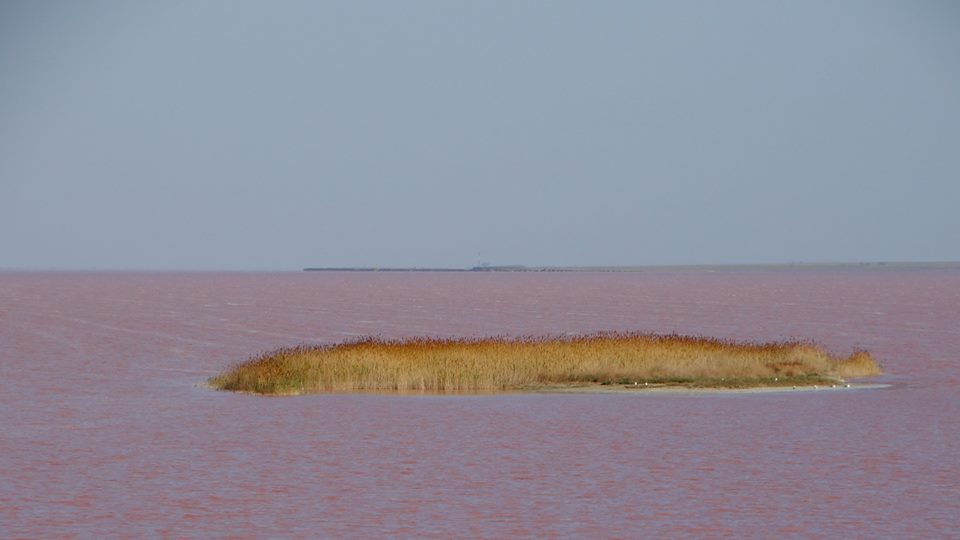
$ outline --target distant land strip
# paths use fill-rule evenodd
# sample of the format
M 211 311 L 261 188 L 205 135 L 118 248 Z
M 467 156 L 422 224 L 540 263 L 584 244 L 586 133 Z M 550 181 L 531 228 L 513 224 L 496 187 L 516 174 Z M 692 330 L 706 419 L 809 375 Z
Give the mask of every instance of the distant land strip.
M 466 268 L 412 267 L 306 267 L 303 271 L 314 272 L 634 272 L 683 270 L 706 271 L 745 270 L 813 270 L 822 269 L 845 270 L 861 269 L 882 270 L 901 270 L 905 269 L 928 270 L 948 269 L 960 271 L 960 262 L 864 262 L 842 263 L 797 263 L 695 265 L 601 266 L 535 266 L 513 265 L 485 265 Z

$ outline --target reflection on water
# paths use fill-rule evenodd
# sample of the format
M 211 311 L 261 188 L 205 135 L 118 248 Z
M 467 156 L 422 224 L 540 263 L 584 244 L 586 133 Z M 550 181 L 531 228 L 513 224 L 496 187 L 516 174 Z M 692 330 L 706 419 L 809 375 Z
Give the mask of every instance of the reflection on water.
M 960 398 L 960 272 L 953 270 L 856 271 L 576 273 L 572 274 L 0 274 L 0 537 L 211 535 L 282 536 L 770 536 L 778 534 L 874 537 L 938 537 L 953 535 L 960 509 Z M 877 391 L 725 396 L 496 395 L 452 396 L 329 395 L 274 399 L 204 390 L 204 378 L 261 350 L 303 342 L 331 342 L 369 334 L 393 337 L 416 335 L 464 336 L 579 333 L 599 330 L 698 333 L 733 339 L 813 338 L 839 354 L 866 347 L 884 362 L 891 388 Z

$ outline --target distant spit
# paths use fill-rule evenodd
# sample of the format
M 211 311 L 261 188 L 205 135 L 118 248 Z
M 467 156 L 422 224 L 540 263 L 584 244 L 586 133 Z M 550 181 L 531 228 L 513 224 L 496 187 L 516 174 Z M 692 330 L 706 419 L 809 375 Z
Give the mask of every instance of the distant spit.
M 690 270 L 695 271 L 753 270 L 861 270 L 865 269 L 876 270 L 902 270 L 906 269 L 927 270 L 947 269 L 960 270 L 960 262 L 870 262 L 848 263 L 798 263 L 760 264 L 688 265 L 628 266 L 560 266 L 486 265 L 467 268 L 397 267 L 308 267 L 303 271 L 336 272 L 636 272 Z

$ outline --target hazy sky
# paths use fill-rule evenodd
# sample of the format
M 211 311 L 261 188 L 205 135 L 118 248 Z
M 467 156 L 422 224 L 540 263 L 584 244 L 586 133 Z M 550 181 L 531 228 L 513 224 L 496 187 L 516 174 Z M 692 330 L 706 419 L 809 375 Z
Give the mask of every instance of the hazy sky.
M 472 266 L 479 252 L 491 264 L 559 265 L 941 260 L 960 260 L 960 4 L 948 1 L 564 2 L 472 2 L 22 1 L 0 2 L 0 269 L 286 269 L 343 265 Z

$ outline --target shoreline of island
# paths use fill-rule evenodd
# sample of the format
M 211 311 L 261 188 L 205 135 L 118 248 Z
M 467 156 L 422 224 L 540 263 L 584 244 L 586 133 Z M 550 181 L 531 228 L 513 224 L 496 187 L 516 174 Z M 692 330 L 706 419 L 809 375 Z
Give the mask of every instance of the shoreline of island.
M 530 391 L 525 393 L 560 394 L 600 394 L 623 395 L 688 395 L 693 396 L 697 395 L 760 394 L 781 394 L 803 392 L 825 392 L 867 390 L 890 388 L 890 384 L 882 383 L 848 382 L 844 380 L 839 380 L 835 383 L 830 385 L 776 386 L 756 386 L 739 388 L 729 387 L 693 387 L 670 385 L 633 386 L 629 385 L 608 386 L 600 385 L 560 387 L 547 387 Z

